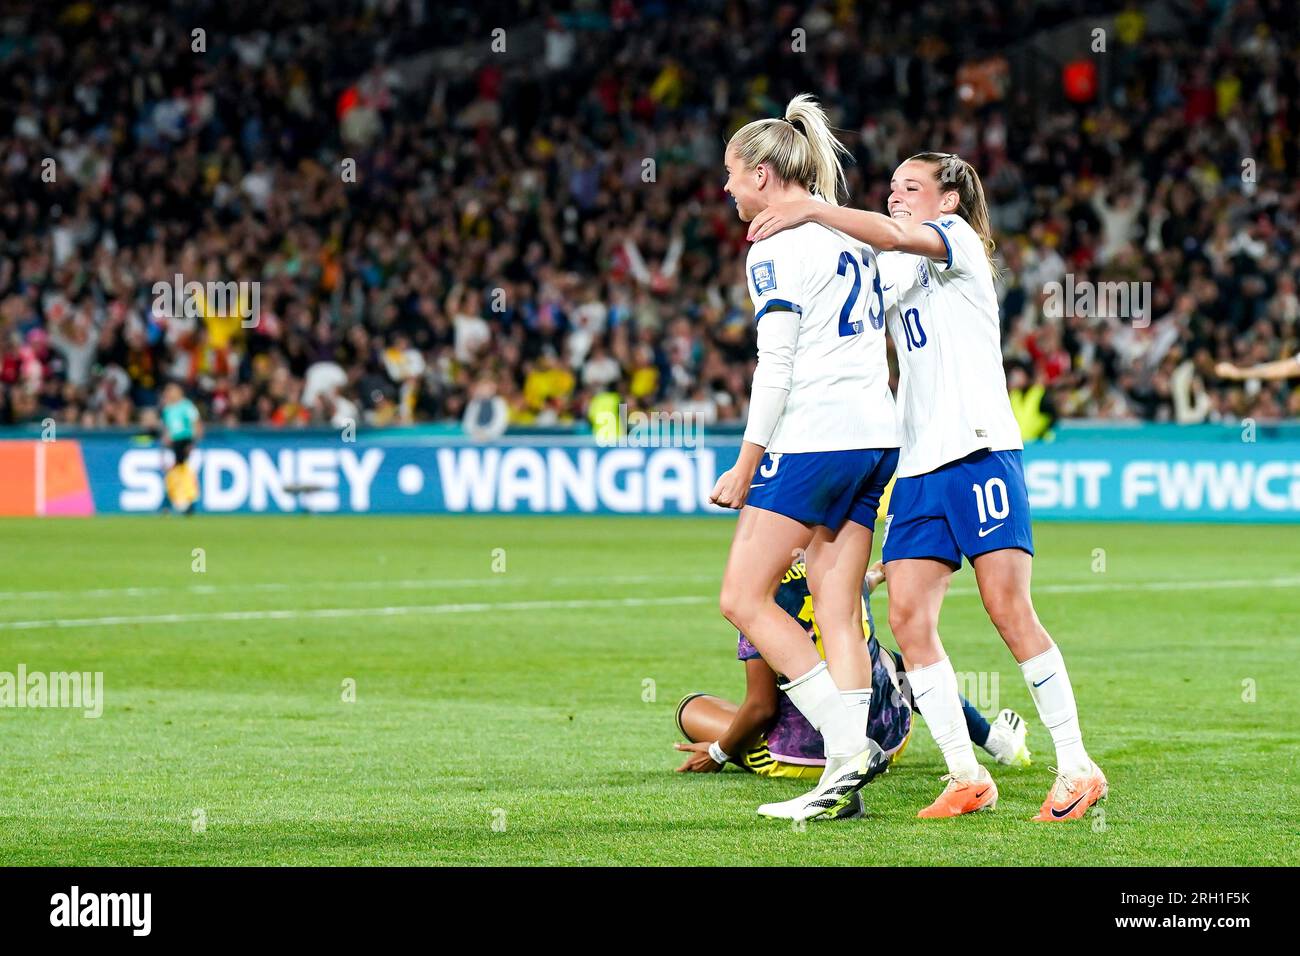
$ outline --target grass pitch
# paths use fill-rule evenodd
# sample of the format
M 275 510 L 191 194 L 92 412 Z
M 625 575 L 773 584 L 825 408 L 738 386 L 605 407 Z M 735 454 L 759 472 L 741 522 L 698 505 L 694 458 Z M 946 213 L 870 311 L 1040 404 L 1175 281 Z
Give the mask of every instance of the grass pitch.
M 1002 793 L 997 811 L 957 821 L 917 821 L 913 814 L 939 791 L 943 764 L 925 728 L 919 728 L 902 762 L 866 790 L 870 819 L 796 829 L 754 816 L 757 804 L 794 795 L 803 785 L 742 774 L 676 776 L 672 711 L 681 694 L 697 689 L 739 698 L 744 683 L 733 634 L 716 610 L 717 586 L 733 523 L 727 519 L 218 517 L 0 521 L 0 672 L 103 671 L 106 701 L 98 720 L 71 709 L 0 708 L 0 864 L 428 864 L 1033 864 L 1296 865 L 1295 776 L 1300 730 L 1300 561 L 1293 527 L 1038 524 L 1035 596 L 1041 617 L 1067 655 L 1088 746 L 1112 783 L 1104 814 L 1069 826 L 1030 823 L 1050 783 L 1051 744 L 1012 660 L 982 613 L 968 568 L 959 573 L 944 611 L 943 632 L 958 671 L 987 671 L 984 689 L 1031 719 L 1032 769 L 993 768 Z M 873 608 L 884 623 L 888 596 L 877 595 Z

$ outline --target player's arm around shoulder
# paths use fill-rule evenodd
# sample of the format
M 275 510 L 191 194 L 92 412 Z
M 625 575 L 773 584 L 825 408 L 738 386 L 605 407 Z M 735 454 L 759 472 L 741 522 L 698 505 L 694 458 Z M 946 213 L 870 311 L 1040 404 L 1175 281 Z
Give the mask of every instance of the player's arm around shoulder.
M 943 238 L 925 223 L 896 220 L 879 213 L 839 206 L 812 199 L 773 204 L 756 216 L 750 226 L 749 237 L 758 239 L 758 244 L 783 235 L 790 235 L 793 229 L 806 222 L 814 222 L 836 230 L 860 242 L 868 244 L 878 252 L 905 252 L 944 262 L 948 257 L 948 247 Z

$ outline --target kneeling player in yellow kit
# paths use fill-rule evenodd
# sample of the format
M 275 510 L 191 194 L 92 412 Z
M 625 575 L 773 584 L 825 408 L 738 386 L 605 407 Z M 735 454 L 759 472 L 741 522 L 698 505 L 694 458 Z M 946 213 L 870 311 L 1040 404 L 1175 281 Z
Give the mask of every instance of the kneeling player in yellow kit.
M 676 713 L 677 727 L 690 743 L 676 745 L 677 749 L 691 753 L 678 772 L 716 772 L 729 762 L 763 776 L 811 780 L 819 779 L 825 762 L 822 738 L 779 689 L 779 678 L 741 633 L 738 642 L 738 658 L 746 664 L 746 696 L 740 704 L 706 694 L 690 694 L 679 703 Z M 864 629 L 873 668 L 867 733 L 893 761 L 903 752 L 909 739 L 915 706 L 899 654 L 883 649 L 876 640 L 868 596 L 885 578 L 879 562 L 869 569 L 863 585 Z M 972 739 L 1001 763 L 1023 767 L 1030 763 L 1025 723 L 1015 712 L 1005 708 L 991 725 L 968 700 L 961 700 Z M 802 562 L 796 562 L 782 579 L 775 600 L 807 630 L 819 653 L 823 653 Z M 856 801 L 837 817 L 857 816 L 861 805 Z

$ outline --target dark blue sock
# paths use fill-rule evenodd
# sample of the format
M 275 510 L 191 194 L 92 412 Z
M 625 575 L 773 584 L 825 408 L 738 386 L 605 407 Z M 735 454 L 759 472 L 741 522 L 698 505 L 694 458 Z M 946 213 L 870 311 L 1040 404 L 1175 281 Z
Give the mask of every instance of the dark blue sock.
M 977 746 L 982 746 L 986 743 L 990 730 L 990 724 L 967 698 L 962 697 L 961 701 L 971 741 Z

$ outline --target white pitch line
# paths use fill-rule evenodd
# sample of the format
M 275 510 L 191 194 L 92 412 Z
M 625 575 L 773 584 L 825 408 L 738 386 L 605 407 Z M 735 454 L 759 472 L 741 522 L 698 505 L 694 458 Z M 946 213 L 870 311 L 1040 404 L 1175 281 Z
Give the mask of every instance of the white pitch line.
M 637 598 L 569 599 L 356 608 L 290 609 L 144 615 L 123 615 L 92 618 L 63 618 L 17 621 L 0 621 L 0 630 L 54 629 L 139 624 L 171 624 L 230 621 L 321 619 L 474 613 L 509 611 L 554 610 L 704 604 L 717 601 L 717 594 Z M 1164 591 L 1277 588 L 1300 586 L 1300 576 L 1256 579 L 1234 579 L 1045 585 L 1034 589 L 1037 594 L 1090 593 L 1104 591 Z M 957 588 L 951 594 L 970 596 L 979 593 L 973 588 Z
M 717 601 L 716 595 L 685 595 L 664 597 L 483 602 L 454 604 L 347 608 L 293 609 L 116 616 L 0 622 L 0 630 L 27 630 L 45 628 L 55 629 L 140 624 L 176 624 L 227 621 L 326 619 L 357 617 L 381 617 L 517 611 L 630 607 L 697 604 Z
M 553 584 L 638 584 L 671 581 L 720 581 L 721 573 L 713 574 L 673 575 L 632 575 L 620 576 L 580 575 L 537 578 L 501 575 L 491 578 L 367 580 L 338 582 L 318 581 L 286 582 L 252 582 L 245 584 L 215 585 L 162 586 L 28 591 L 0 591 L 0 600 L 41 600 L 79 597 L 96 598 L 120 596 L 134 597 L 173 594 L 194 594 L 292 592 L 308 590 L 335 591 L 398 589 L 409 590 L 442 590 L 456 588 L 482 586 Z
M 111 588 L 32 591 L 0 591 L 0 601 L 24 599 L 53 599 L 77 597 L 156 596 L 171 594 L 270 593 L 315 590 L 331 592 L 397 589 L 402 590 L 432 590 L 484 586 L 555 584 L 639 584 L 675 581 L 720 581 L 720 574 L 640 575 L 612 576 L 580 575 L 539 578 L 508 576 L 504 575 L 492 578 L 367 580 L 338 582 L 316 581 L 290 582 L 253 582 L 235 585 L 193 585 L 180 587 L 146 586 Z M 1300 576 L 1254 579 L 1190 580 L 1134 582 L 1100 582 L 1036 585 L 1032 589 L 1035 594 L 1093 593 L 1111 591 L 1168 591 L 1300 586 Z M 949 593 L 958 596 L 979 594 L 976 587 L 959 587 L 951 588 Z
M 1219 589 L 1279 588 L 1300 586 L 1300 576 L 1266 578 L 1130 582 L 1109 582 L 1033 585 L 1032 594 L 1065 594 L 1116 591 L 1173 591 Z M 949 593 L 955 595 L 978 595 L 978 587 L 961 587 L 952 589 Z

